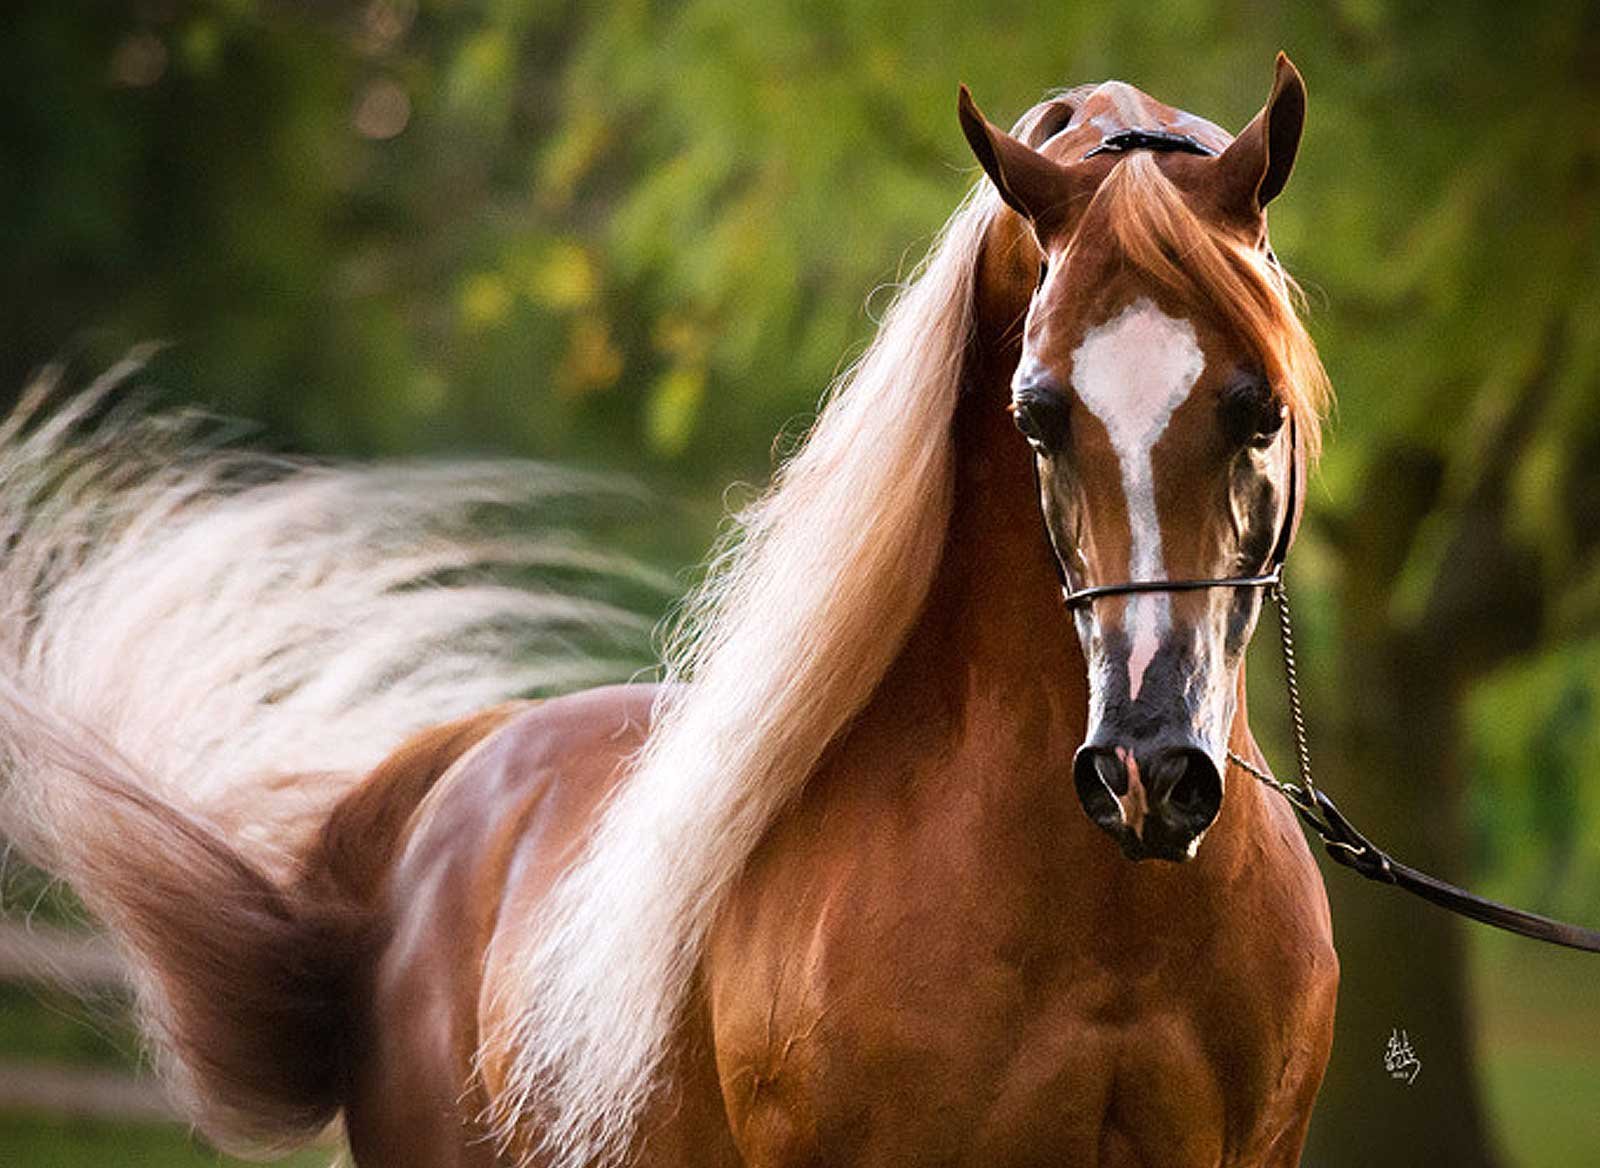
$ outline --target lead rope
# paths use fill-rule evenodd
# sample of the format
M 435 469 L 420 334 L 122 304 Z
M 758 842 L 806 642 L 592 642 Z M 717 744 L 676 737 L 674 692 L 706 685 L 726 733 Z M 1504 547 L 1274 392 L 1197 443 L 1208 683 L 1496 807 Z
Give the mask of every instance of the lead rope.
M 1591 952 L 1600 952 L 1600 932 L 1491 901 L 1403 864 L 1364 837 L 1312 780 L 1305 720 L 1299 693 L 1294 643 L 1286 591 L 1281 579 L 1272 585 L 1270 594 L 1277 607 L 1290 718 L 1300 784 L 1283 782 L 1229 749 L 1228 760 L 1287 798 L 1303 822 L 1318 834 L 1332 859 L 1369 879 L 1396 886 L 1444 908 L 1498 928 L 1535 939 Z
M 1333 828 L 1319 811 L 1325 800 L 1313 782 L 1305 716 L 1299 690 L 1295 646 L 1286 587 L 1281 577 L 1268 590 L 1277 612 L 1291 730 L 1300 785 L 1283 782 L 1230 749 L 1226 754 L 1230 761 L 1282 795 L 1294 806 L 1301 816 L 1322 838 L 1327 847 L 1343 849 L 1353 858 L 1367 851 L 1366 845 L 1358 845 L 1334 838 Z
M 1297 664 L 1288 598 L 1281 576 L 1270 592 L 1277 611 L 1291 726 L 1300 784 L 1312 801 L 1316 801 L 1317 791 L 1312 778 L 1306 723 L 1298 685 Z

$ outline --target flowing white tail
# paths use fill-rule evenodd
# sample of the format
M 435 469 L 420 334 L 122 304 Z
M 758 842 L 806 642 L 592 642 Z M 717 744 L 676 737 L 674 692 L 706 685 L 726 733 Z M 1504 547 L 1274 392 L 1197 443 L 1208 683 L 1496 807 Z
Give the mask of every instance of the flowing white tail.
M 646 624 L 605 602 L 509 583 L 546 570 L 565 582 L 639 572 L 557 534 L 484 535 L 473 524 L 487 511 L 505 516 L 616 492 L 607 482 L 523 462 L 332 466 L 245 453 L 226 444 L 226 426 L 196 414 L 146 414 L 122 397 L 131 362 L 70 397 L 42 377 L 0 428 L 0 832 L 38 864 L 66 880 L 123 945 L 136 973 L 145 1020 L 174 1086 L 196 1120 L 224 1141 L 282 1145 L 319 1130 L 339 1106 L 341 993 L 364 942 L 361 911 L 308 885 L 304 850 L 334 802 L 411 733 L 513 696 L 614 678 L 636 665 Z

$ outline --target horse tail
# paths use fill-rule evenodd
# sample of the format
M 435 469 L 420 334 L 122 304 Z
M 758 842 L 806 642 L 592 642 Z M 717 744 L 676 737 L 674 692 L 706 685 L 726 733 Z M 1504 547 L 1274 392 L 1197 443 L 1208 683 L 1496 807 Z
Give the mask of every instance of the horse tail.
M 67 882 L 124 949 L 159 1065 L 189 1116 L 224 1146 L 282 1149 L 318 1132 L 340 1108 L 353 1040 L 352 984 L 376 941 L 371 897 L 328 870 L 327 836 L 339 833 L 335 807 L 408 735 L 510 697 L 614 677 L 631 663 L 644 623 L 606 602 L 600 580 L 625 568 L 558 536 L 484 535 L 484 519 L 536 503 L 570 502 L 604 484 L 526 464 L 333 467 L 249 454 L 227 446 L 221 423 L 191 414 L 148 414 L 121 398 L 124 367 L 64 401 L 47 375 L 0 424 L 0 832 L 28 858 Z M 429 775 L 392 784 L 401 802 L 421 798 L 437 762 L 499 723 L 487 715 L 412 752 Z M 528 580 L 548 568 L 542 589 Z
M 142 770 L 106 740 L 60 718 L 22 693 L 8 679 L 0 679 L 0 722 L 5 728 L 13 769 L 12 784 L 34 786 L 25 824 L 11 807 L 7 827 L 22 834 L 22 847 L 68 880 L 89 909 L 113 932 L 133 970 L 144 1024 L 162 1057 L 160 1067 L 185 1111 L 209 1133 L 233 1146 L 288 1147 L 329 1123 L 341 1104 L 342 1062 L 347 1051 L 347 984 L 363 946 L 363 920 L 353 907 L 313 901 L 278 883 L 202 816 L 157 796 Z

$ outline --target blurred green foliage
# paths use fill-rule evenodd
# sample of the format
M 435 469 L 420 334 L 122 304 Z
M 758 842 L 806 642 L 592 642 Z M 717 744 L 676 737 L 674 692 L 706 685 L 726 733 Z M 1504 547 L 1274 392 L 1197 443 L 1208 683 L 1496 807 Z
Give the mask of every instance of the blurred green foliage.
M 631 470 L 686 504 L 681 521 L 647 539 L 649 551 L 682 567 L 708 541 L 727 481 L 765 478 L 777 433 L 802 430 L 827 384 L 871 334 L 874 313 L 976 176 L 954 123 L 954 88 L 965 80 L 995 118 L 1015 117 L 1049 88 L 1113 75 L 1236 129 L 1264 99 L 1274 50 L 1288 49 L 1311 83 L 1311 116 L 1294 183 L 1273 210 L 1275 247 L 1309 291 L 1313 326 L 1341 399 L 1296 565 L 1315 706 L 1330 734 L 1355 733 L 1369 713 L 1326 664 L 1362 623 L 1438 653 L 1460 718 L 1472 879 L 1490 892 L 1600 922 L 1600 32 L 1600 11 L 1588 0 L 1503 2 L 1164 0 L 1146 5 L 965 5 L 855 0 L 756 6 L 724 0 L 574 2 L 494 0 L 42 0 L 8 5 L 0 31 L 0 395 L 14 392 L 38 364 L 65 356 L 90 372 L 152 337 L 169 342 L 149 375 L 167 393 L 260 421 L 279 447 L 333 453 L 513 452 Z
M 234 1168 L 249 1162 L 222 1155 L 204 1144 L 198 1137 L 173 1127 L 125 1124 L 64 1117 L 28 1116 L 0 1118 L 0 1148 L 6 1151 L 9 1163 L 35 1168 Z M 314 1147 L 273 1162 L 285 1168 L 326 1168 L 339 1162 L 334 1148 Z

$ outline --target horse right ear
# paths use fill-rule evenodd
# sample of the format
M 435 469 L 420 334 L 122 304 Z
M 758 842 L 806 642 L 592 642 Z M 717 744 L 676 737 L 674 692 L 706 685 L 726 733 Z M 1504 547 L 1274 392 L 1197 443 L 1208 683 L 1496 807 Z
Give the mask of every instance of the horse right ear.
M 1226 196 L 1235 207 L 1249 215 L 1259 215 L 1270 201 L 1283 190 L 1294 163 L 1306 114 L 1306 87 L 1301 74 L 1285 54 L 1280 52 L 1276 56 L 1274 83 L 1266 105 L 1240 133 L 1217 160 Z
M 1078 195 L 1079 177 L 1068 167 L 1052 160 L 990 123 L 979 110 L 966 86 L 959 89 L 958 108 L 962 129 L 975 156 L 1007 205 L 1030 221 L 1041 238 L 1063 225 L 1069 217 L 1070 205 Z

